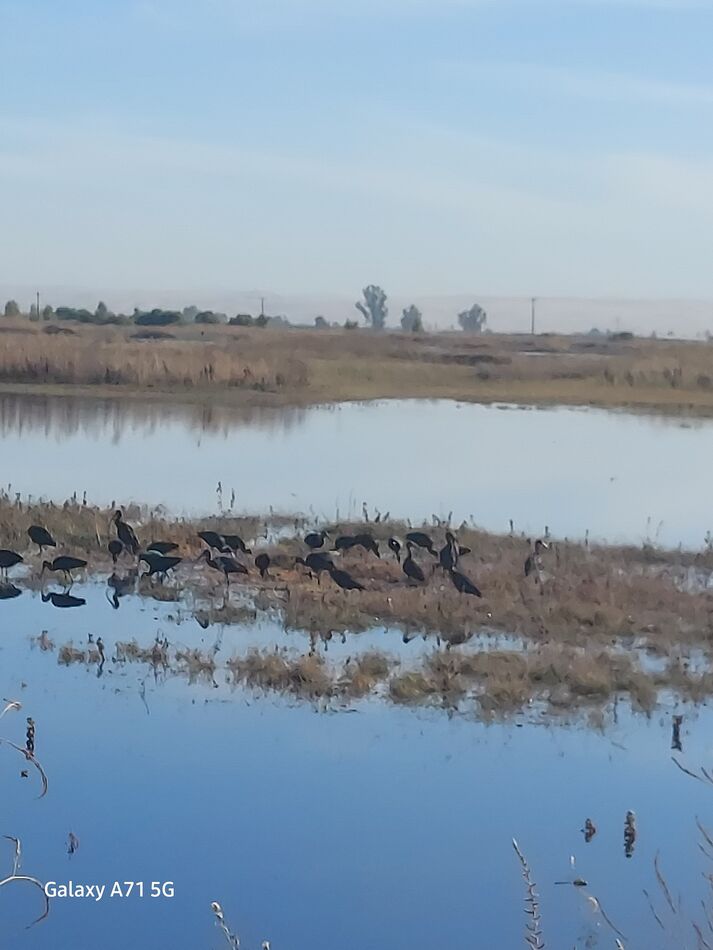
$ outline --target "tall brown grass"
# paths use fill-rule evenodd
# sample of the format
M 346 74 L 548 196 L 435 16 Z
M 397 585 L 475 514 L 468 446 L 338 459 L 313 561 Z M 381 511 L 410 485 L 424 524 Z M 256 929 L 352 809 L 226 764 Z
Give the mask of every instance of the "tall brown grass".
M 713 411 L 713 375 L 710 344 L 701 342 L 599 339 L 563 336 L 526 337 L 494 334 L 481 337 L 455 333 L 413 335 L 359 331 L 294 329 L 277 331 L 222 326 L 169 328 L 168 339 L 136 340 L 133 327 L 75 327 L 71 336 L 48 335 L 25 323 L 3 322 L 0 335 L 0 384 L 66 387 L 95 386 L 110 392 L 117 387 L 183 393 L 222 392 L 224 401 L 260 404 L 268 400 L 299 404 L 332 400 L 389 397 L 438 397 L 471 400 L 632 406 L 702 412 Z

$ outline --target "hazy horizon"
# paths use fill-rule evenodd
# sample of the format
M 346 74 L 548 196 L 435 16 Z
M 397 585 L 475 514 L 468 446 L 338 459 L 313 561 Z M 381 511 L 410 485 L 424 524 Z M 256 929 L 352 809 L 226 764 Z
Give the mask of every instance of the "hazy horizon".
M 261 289 L 243 291 L 237 290 L 99 289 L 83 287 L 48 287 L 40 289 L 41 305 L 84 307 L 93 311 L 100 300 L 115 312 L 132 313 L 135 307 L 147 310 L 156 307 L 179 310 L 191 305 L 232 315 L 239 313 L 259 314 L 263 298 L 266 315 L 287 317 L 293 324 L 312 325 L 316 316 L 322 315 L 330 322 L 344 323 L 348 319 L 364 325 L 363 318 L 354 305 L 360 294 L 290 294 Z M 658 334 L 693 338 L 713 331 L 713 300 L 656 300 L 617 298 L 568 298 L 536 297 L 536 328 L 538 332 L 586 332 L 594 328 L 604 331 L 631 331 L 640 335 Z M 457 314 L 477 302 L 488 312 L 488 328 L 495 332 L 530 332 L 531 297 L 496 297 L 472 293 L 448 295 L 425 295 L 389 294 L 387 327 L 398 328 L 402 309 L 413 302 L 422 310 L 426 330 L 458 329 Z M 0 283 L 0 310 L 7 299 L 15 299 L 26 312 L 35 302 L 36 288 Z
M 0 191 L 3 201 L 0 282 L 11 288 L 96 287 L 102 297 L 131 297 L 137 288 L 167 288 L 183 301 L 202 288 L 283 288 L 287 299 L 355 300 L 362 285 L 376 282 L 401 300 L 553 298 L 657 300 L 650 329 L 705 330 L 703 305 L 678 307 L 681 328 L 656 324 L 669 318 L 666 301 L 713 301 L 709 240 L 713 219 L 713 78 L 708 46 L 713 24 L 712 0 L 347 0 L 268 0 L 258 5 L 239 0 L 108 0 L 104 3 L 0 0 L 0 49 L 4 68 L 0 96 Z M 638 309 L 616 303 L 606 311 L 613 320 L 641 319 Z M 208 290 L 203 305 L 234 295 L 239 292 Z M 446 321 L 444 306 L 433 304 L 435 324 Z M 574 320 L 587 320 L 596 307 L 579 308 Z M 508 304 L 501 319 L 520 319 Z

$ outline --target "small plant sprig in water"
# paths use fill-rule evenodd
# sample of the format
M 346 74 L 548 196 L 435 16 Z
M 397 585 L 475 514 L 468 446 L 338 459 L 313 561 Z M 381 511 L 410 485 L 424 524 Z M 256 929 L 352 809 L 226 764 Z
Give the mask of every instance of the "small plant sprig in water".
M 536 886 L 532 878 L 531 870 L 527 861 L 516 840 L 513 838 L 512 843 L 521 865 L 523 877 L 525 882 L 527 894 L 525 901 L 525 913 L 529 919 L 526 923 L 525 936 L 526 945 L 533 950 L 545 950 L 545 945 L 541 927 L 541 919 L 539 907 L 539 898 L 536 892 Z
M 216 901 L 211 902 L 211 908 L 216 919 L 216 924 L 224 934 L 229 946 L 234 950 L 239 950 L 240 946 L 240 942 L 238 936 L 231 931 L 226 921 L 222 906 Z M 270 950 L 270 942 L 266 940 L 261 943 L 261 950 Z

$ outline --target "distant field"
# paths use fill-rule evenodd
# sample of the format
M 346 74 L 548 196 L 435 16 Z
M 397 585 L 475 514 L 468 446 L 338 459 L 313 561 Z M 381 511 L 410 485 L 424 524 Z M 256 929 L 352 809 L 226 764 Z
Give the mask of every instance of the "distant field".
M 99 327 L 62 324 L 56 333 L 44 324 L 6 320 L 0 322 L 0 390 L 115 395 L 237 405 L 303 405 L 333 401 L 384 398 L 452 398 L 466 401 L 585 405 L 703 414 L 713 414 L 713 345 L 701 342 L 552 335 L 469 335 L 455 333 L 409 335 L 401 333 L 360 330 L 266 329 L 233 327 L 189 326 L 152 331 L 156 338 L 137 338 L 138 327 Z

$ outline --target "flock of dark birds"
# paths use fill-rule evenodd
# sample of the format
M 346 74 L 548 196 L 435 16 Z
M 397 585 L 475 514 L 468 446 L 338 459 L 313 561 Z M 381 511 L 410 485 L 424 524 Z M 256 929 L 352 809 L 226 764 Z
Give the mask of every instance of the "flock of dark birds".
M 460 558 L 472 552 L 469 548 L 461 546 L 452 531 L 446 531 L 444 546 L 437 547 L 432 537 L 424 531 L 409 531 L 403 542 L 392 536 L 385 542 L 399 564 L 408 584 L 414 586 L 427 584 L 427 574 L 414 557 L 414 550 L 419 549 L 431 555 L 437 568 L 442 569 L 460 594 L 482 597 L 481 591 L 469 577 L 458 569 Z M 300 565 L 321 583 L 322 574 L 327 574 L 337 587 L 345 591 L 365 591 L 364 585 L 334 562 L 334 555 L 358 548 L 381 558 L 379 543 L 369 531 L 336 537 L 332 545 L 328 530 L 309 532 L 302 540 L 309 553 L 295 558 L 295 566 Z M 146 565 L 141 578 L 157 577 L 160 582 L 185 559 L 177 553 L 179 544 L 166 540 L 154 540 L 142 547 L 134 528 L 125 520 L 121 510 L 116 510 L 111 521 L 116 536 L 109 541 L 107 548 L 115 567 L 123 556 L 135 558 L 137 566 Z M 241 559 L 254 553 L 240 536 L 201 529 L 196 536 L 206 545 L 194 563 L 204 562 L 209 568 L 223 574 L 227 589 L 232 575 L 250 575 L 250 569 Z M 47 573 L 61 574 L 65 582 L 65 591 L 42 593 L 42 600 L 58 607 L 82 606 L 86 601 L 69 593 L 76 572 L 88 566 L 85 559 L 69 555 L 61 555 L 49 560 L 41 560 L 41 578 Z M 8 581 L 8 571 L 25 559 L 13 550 L 0 549 L 0 600 L 19 596 L 21 590 Z M 41 525 L 32 525 L 26 530 L 41 559 L 46 549 L 57 548 L 57 543 L 48 530 Z M 535 575 L 539 580 L 542 570 L 541 555 L 547 544 L 538 538 L 524 565 L 524 576 Z M 262 552 L 254 556 L 253 562 L 262 579 L 269 579 L 272 560 L 269 554 Z M 109 584 L 114 588 L 113 606 L 118 607 L 120 584 L 111 582 L 117 577 L 113 574 Z

